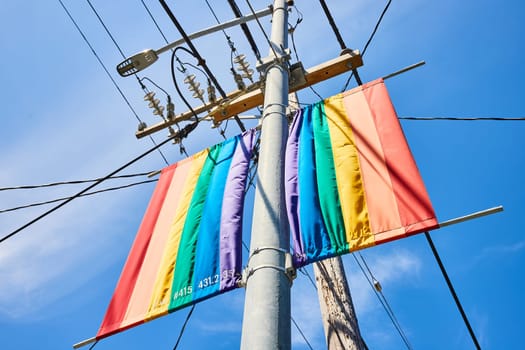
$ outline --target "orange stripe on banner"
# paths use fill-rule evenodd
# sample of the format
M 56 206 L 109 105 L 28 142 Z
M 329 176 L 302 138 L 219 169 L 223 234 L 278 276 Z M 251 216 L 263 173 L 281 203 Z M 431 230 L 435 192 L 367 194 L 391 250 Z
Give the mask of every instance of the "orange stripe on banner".
M 347 116 L 350 122 L 353 132 L 359 158 L 369 218 L 372 231 L 375 234 L 387 231 L 401 227 L 401 222 L 398 214 L 398 210 L 392 184 L 386 163 L 385 156 L 371 110 L 363 91 L 363 87 L 359 87 L 344 93 L 343 101 Z
M 153 292 L 152 286 L 154 285 L 157 274 L 160 268 L 161 261 L 175 213 L 180 203 L 181 199 L 183 186 L 186 181 L 191 165 L 191 159 L 185 159 L 163 170 L 161 176 L 171 176 L 171 183 L 156 224 L 148 251 L 144 259 L 143 265 L 130 301 L 123 326 L 144 320 L 148 311 Z
M 429 230 L 437 227 L 437 221 L 428 195 L 399 123 L 397 116 L 383 81 L 379 79 L 366 85 L 363 91 L 371 110 L 381 141 L 383 151 L 385 155 L 386 163 L 389 170 L 400 218 L 401 225 L 405 227 L 406 235 L 421 232 L 422 229 Z M 391 234 L 385 233 L 377 237 L 377 241 L 382 242 L 401 237 L 395 237 Z

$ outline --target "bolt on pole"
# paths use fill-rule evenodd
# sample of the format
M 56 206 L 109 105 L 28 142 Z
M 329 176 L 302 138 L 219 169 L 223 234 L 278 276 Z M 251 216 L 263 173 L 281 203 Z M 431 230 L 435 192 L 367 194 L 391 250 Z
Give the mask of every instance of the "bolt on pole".
M 273 6 L 273 15 L 270 41 L 272 46 L 269 54 L 272 61 L 267 67 L 266 78 L 257 185 L 256 185 L 249 264 L 247 268 L 249 272 L 246 284 L 246 292 L 241 344 L 242 350 L 273 350 L 291 350 L 291 320 L 290 293 L 291 281 L 287 275 L 285 267 L 286 254 L 289 250 L 289 236 L 284 197 L 284 154 L 288 131 L 286 108 L 288 101 L 288 66 L 286 60 L 288 10 L 286 0 L 275 0 Z

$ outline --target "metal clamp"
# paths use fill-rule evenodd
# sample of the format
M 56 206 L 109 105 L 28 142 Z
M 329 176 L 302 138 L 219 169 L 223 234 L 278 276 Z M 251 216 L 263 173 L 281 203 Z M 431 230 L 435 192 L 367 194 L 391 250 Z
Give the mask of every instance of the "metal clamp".
M 247 282 L 250 277 L 258 270 L 269 268 L 277 270 L 283 272 L 292 284 L 297 275 L 296 269 L 294 268 L 292 260 L 292 256 L 289 252 L 284 249 L 273 247 L 260 247 L 255 249 L 248 259 L 247 267 L 243 271 L 241 280 L 237 283 L 239 287 L 246 287 Z M 285 267 L 267 264 L 263 264 L 252 268 L 249 267 L 250 260 L 252 256 L 259 253 L 264 250 L 273 250 L 285 254 Z

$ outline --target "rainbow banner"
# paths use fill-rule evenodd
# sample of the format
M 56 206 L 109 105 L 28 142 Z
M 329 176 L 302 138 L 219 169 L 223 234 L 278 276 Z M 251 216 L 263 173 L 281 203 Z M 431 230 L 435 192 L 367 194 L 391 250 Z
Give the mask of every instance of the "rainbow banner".
M 327 99 L 298 111 L 291 128 L 287 146 L 285 166 L 285 182 L 287 207 L 293 244 L 294 266 L 299 267 L 312 262 L 372 246 L 439 227 L 429 198 L 404 136 L 383 81 L 380 79 Z
M 242 219 L 245 187 L 254 140 L 255 131 L 252 130 L 207 149 L 163 169 L 124 267 L 96 339 L 100 339 L 164 315 L 181 308 L 237 287 L 242 272 L 241 259 Z

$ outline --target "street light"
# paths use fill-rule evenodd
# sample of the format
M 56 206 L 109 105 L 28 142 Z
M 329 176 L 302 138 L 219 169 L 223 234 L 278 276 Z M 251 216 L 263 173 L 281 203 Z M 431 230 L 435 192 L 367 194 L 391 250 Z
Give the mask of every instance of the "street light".
M 184 43 L 184 39 L 179 39 L 157 50 L 148 49 L 138 53 L 126 59 L 117 65 L 117 72 L 123 77 L 130 76 L 143 70 L 151 65 L 158 60 L 158 56 L 164 52 L 168 51 Z M 245 23 L 254 19 L 266 16 L 272 13 L 271 7 L 267 8 L 246 16 L 240 17 L 206 29 L 194 33 L 187 36 L 191 39 L 195 39 L 206 35 L 212 33 L 244 23 Z

